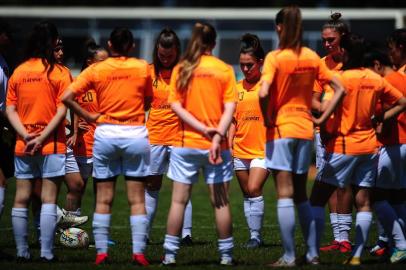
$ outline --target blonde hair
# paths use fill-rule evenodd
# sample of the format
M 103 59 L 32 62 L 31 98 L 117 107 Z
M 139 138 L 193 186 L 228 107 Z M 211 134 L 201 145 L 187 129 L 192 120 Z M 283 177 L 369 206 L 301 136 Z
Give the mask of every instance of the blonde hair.
M 190 81 L 192 76 L 193 72 L 199 63 L 201 57 L 205 51 L 212 49 L 215 45 L 216 36 L 216 32 L 213 26 L 207 23 L 196 23 L 193 29 L 191 38 L 188 44 L 185 52 L 180 62 L 179 75 L 176 84 L 178 91 L 185 92 Z

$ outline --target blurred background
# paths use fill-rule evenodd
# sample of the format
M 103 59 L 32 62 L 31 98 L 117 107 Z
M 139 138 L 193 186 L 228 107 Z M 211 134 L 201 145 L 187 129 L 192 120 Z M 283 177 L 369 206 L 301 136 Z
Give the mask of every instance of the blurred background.
M 218 32 L 217 46 L 214 53 L 222 59 L 235 67 L 238 76 L 238 64 L 239 38 L 246 32 L 256 34 L 261 38 L 264 47 L 267 51 L 276 48 L 278 42 L 273 23 L 276 14 L 281 7 L 290 4 L 298 4 L 302 9 L 302 14 L 304 21 L 304 38 L 306 45 L 317 51 L 321 56 L 325 54 L 321 45 L 321 27 L 329 19 L 332 12 L 342 12 L 342 17 L 349 25 L 352 31 L 361 34 L 373 43 L 384 47 L 386 38 L 395 28 L 404 28 L 406 15 L 406 1 L 387 0 L 383 1 L 371 0 L 367 1 L 341 0 L 280 1 L 256 0 L 244 1 L 236 0 L 232 1 L 172 0 L 150 0 L 122 1 L 100 0 L 96 1 L 72 0 L 68 1 L 58 0 L 49 1 L 1 0 L 0 7 L 0 16 L 6 20 L 12 25 L 15 45 L 9 55 L 9 62 L 13 67 L 18 63 L 26 36 L 34 23 L 43 19 L 49 19 L 55 23 L 64 42 L 65 64 L 72 69 L 74 76 L 78 73 L 82 63 L 85 41 L 90 37 L 95 39 L 97 43 L 105 46 L 111 30 L 117 26 L 125 26 L 131 29 L 135 37 L 136 45 L 133 55 L 151 61 L 152 50 L 155 38 L 162 28 L 167 26 L 173 28 L 179 36 L 182 42 L 182 49 L 186 46 L 193 26 L 196 21 L 207 21 L 213 24 Z

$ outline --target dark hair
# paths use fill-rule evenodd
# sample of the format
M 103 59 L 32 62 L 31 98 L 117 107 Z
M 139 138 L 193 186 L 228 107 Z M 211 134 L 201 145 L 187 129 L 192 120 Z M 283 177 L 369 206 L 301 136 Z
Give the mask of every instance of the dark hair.
M 249 33 L 245 33 L 241 38 L 241 42 L 240 53 L 245 53 L 253 55 L 257 60 L 263 60 L 265 56 L 265 53 L 261 45 L 260 40 L 257 36 Z
M 388 55 L 388 53 L 381 50 L 379 50 L 375 48 L 370 48 L 364 55 L 364 66 L 367 67 L 373 67 L 374 65 L 374 61 L 377 61 L 384 66 L 392 66 L 392 64 Z
M 296 6 L 290 6 L 282 9 L 277 13 L 275 23 L 276 21 L 276 25 L 282 25 L 282 30 L 280 34 L 279 41 L 279 49 L 291 49 L 295 51 L 295 52 L 299 54 L 303 43 L 302 38 L 303 30 L 302 25 L 302 21 L 300 9 Z
M 175 47 L 176 51 L 176 57 L 175 61 L 173 65 L 177 64 L 179 60 L 180 56 L 180 41 L 178 37 L 174 31 L 172 29 L 168 28 L 164 28 L 159 34 L 156 40 L 153 52 L 153 63 L 154 67 L 155 75 L 158 76 L 159 72 L 162 67 L 162 65 L 158 57 L 158 48 L 159 46 L 163 48 L 168 49 Z
M 342 14 L 338 12 L 336 12 L 330 15 L 331 19 L 326 22 L 323 26 L 322 28 L 323 30 L 328 28 L 333 29 L 337 32 L 342 36 L 348 34 L 350 31 L 349 27 L 342 19 L 341 21 Z
M 102 51 L 106 49 L 101 46 L 96 44 L 95 40 L 93 38 L 89 38 L 85 43 L 84 60 L 82 66 L 82 71 L 86 68 L 88 67 L 88 60 L 94 59 L 94 58 L 99 51 Z
M 131 32 L 128 28 L 118 27 L 111 32 L 109 40 L 110 40 L 112 48 L 115 52 L 121 55 L 126 56 L 127 56 L 132 47 L 134 43 L 134 41 L 133 36 Z
M 182 58 L 180 65 L 179 71 L 179 75 L 178 79 L 176 83 L 178 90 L 182 91 L 186 91 L 189 82 L 192 74 L 194 70 L 197 66 L 199 62 L 201 55 L 206 51 L 213 48 L 215 46 L 216 36 L 217 36 L 215 28 L 211 25 L 207 23 L 196 23 L 193 29 L 191 38 L 188 44 L 185 52 Z
M 30 32 L 24 53 L 23 62 L 31 58 L 41 58 L 47 72 L 47 77 L 53 71 L 56 61 L 53 54 L 54 47 L 59 35 L 56 26 L 52 23 L 48 21 L 42 21 L 36 24 L 35 24 L 31 32 Z
M 346 51 L 347 56 L 343 64 L 343 70 L 359 68 L 364 66 L 364 56 L 367 49 L 367 45 L 364 38 L 358 35 L 353 33 L 349 33 L 348 35 L 344 35 L 340 43 L 340 47 Z
M 397 29 L 389 36 L 387 40 L 388 44 L 392 43 L 397 47 L 402 46 L 403 48 L 402 53 L 406 53 L 406 29 L 404 28 L 400 29 Z

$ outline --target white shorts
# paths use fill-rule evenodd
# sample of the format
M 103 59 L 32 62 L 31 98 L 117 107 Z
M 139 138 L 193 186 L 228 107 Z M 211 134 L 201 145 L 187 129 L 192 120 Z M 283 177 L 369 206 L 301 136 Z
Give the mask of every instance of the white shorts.
M 378 154 L 354 155 L 348 155 L 336 153 L 326 153 L 323 164 L 316 176 L 316 180 L 342 188 L 351 185 L 362 187 L 370 187 L 374 186 L 377 168 Z
M 48 155 L 22 156 L 14 156 L 15 172 L 15 177 L 18 179 L 50 178 L 64 176 L 65 174 L 65 154 L 52 154 Z
M 66 155 L 65 168 L 65 174 L 75 173 L 79 173 L 80 171 L 75 157 L 73 151 L 70 147 L 67 147 Z
M 317 132 L 314 136 L 314 143 L 316 155 L 316 169 L 318 169 L 319 170 L 324 160 L 324 155 L 326 154 L 326 150 L 321 141 L 320 135 L 321 134 Z
M 171 151 L 169 168 L 167 176 L 174 181 L 180 182 L 186 184 L 192 184 L 198 182 L 199 170 L 202 169 L 206 184 L 213 184 L 222 183 L 230 181 L 233 177 L 231 153 L 227 150 L 222 151 L 221 156 L 224 162 L 218 165 L 213 165 L 209 163 L 208 156 L 209 150 L 205 150 L 190 148 L 173 147 Z
M 143 126 L 137 127 L 113 125 L 103 125 L 97 127 L 95 133 L 95 137 L 93 149 L 93 177 L 100 179 L 105 179 L 115 177 L 121 174 L 125 176 L 134 177 L 143 177 L 148 176 L 149 172 L 150 156 L 150 145 L 148 140 L 146 128 Z M 110 137 L 117 133 L 117 137 Z M 125 137 L 126 133 L 130 136 Z M 109 129 L 104 129 L 105 126 Z
M 267 168 L 266 169 L 265 159 L 263 158 L 246 159 L 242 159 L 238 158 L 235 157 L 233 160 L 234 169 L 235 171 L 242 170 L 249 170 L 250 168 L 257 167 L 262 168 L 266 170 Z
M 312 141 L 308 140 L 291 138 L 283 138 L 272 141 L 268 141 L 266 144 L 266 164 L 267 168 L 271 169 L 291 172 L 295 174 L 302 174 L 307 173 L 311 162 L 312 148 Z
M 150 171 L 150 175 L 162 175 L 166 173 L 167 173 L 168 168 L 169 164 L 170 153 L 172 148 L 172 146 L 164 145 L 151 145 L 151 154 Z
M 381 147 L 379 157 L 377 178 L 376 183 L 376 187 L 386 189 L 406 189 L 406 144 L 401 144 L 399 145 L 393 145 Z

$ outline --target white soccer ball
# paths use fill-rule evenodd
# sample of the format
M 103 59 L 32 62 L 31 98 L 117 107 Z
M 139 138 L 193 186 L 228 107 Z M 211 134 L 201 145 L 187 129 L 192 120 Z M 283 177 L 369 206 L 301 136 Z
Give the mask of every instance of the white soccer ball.
M 59 239 L 61 244 L 66 247 L 73 248 L 88 248 L 89 244 L 89 236 L 87 232 L 82 229 L 78 228 L 69 228 L 62 231 Z

